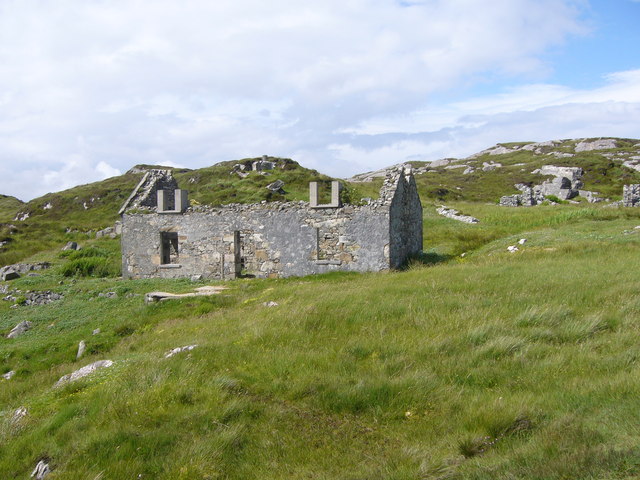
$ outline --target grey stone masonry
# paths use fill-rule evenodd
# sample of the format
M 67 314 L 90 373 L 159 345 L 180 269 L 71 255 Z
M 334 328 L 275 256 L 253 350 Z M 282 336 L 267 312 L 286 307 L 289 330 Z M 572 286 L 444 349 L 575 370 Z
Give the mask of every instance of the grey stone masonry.
M 122 217 L 122 232 L 123 276 L 130 278 L 189 278 L 196 275 L 212 279 L 230 279 L 244 276 L 267 277 L 271 278 L 306 275 L 337 270 L 352 271 L 378 271 L 401 267 L 409 256 L 422 251 L 422 208 L 411 169 L 401 167 L 389 173 L 380 191 L 380 198 L 365 205 L 334 206 L 340 202 L 333 195 L 331 205 L 312 205 L 306 202 L 276 202 L 247 205 L 232 204 L 220 207 L 200 206 L 189 207 L 182 213 L 168 215 L 156 212 L 125 212 Z
M 633 184 L 629 185 L 623 185 L 623 198 L 622 202 L 623 206 L 628 207 L 636 207 L 640 206 L 640 184 Z
M 156 169 L 151 169 L 145 173 L 143 177 L 120 209 L 119 214 L 121 214 L 128 210 L 139 208 L 155 208 L 157 205 L 157 192 L 160 190 L 166 190 L 170 192 L 166 202 L 173 204 L 173 193 L 178 187 L 176 180 L 174 179 L 170 170 Z

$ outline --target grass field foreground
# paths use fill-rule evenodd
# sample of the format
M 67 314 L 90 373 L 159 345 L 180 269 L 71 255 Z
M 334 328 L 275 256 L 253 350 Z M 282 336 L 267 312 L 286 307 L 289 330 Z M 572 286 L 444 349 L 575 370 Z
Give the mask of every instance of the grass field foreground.
M 100 478 L 233 479 L 337 478 L 350 479 L 582 479 L 626 479 L 640 476 L 640 295 L 640 280 L 636 267 L 640 252 L 640 215 L 636 210 L 569 205 L 515 209 L 463 202 L 453 206 L 482 220 L 479 225 L 464 225 L 438 216 L 425 204 L 426 256 L 401 272 L 374 274 L 336 274 L 278 280 L 237 280 L 218 296 L 144 305 L 143 294 L 151 290 L 190 291 L 200 284 L 186 281 L 124 281 L 117 278 L 65 277 L 62 273 L 70 259 L 51 254 L 57 265 L 46 276 L 21 278 L 13 283 L 23 290 L 53 289 L 66 297 L 46 306 L 10 308 L 9 302 L 0 303 L 0 331 L 6 334 L 17 322 L 28 319 L 34 327 L 18 339 L 0 339 L 0 372 L 17 371 L 10 381 L 0 380 L 0 478 L 26 478 L 39 459 L 48 458 L 53 469 L 52 479 Z M 61 388 L 51 388 L 60 376 L 102 358 L 114 360 L 114 366 Z M 171 348 L 195 344 L 196 349 L 165 358 Z M 77 362 L 75 356 L 79 340 L 86 340 L 88 353 Z M 28 415 L 16 423 L 10 417 L 19 406 L 27 407 Z M 522 238 L 528 239 L 514 254 L 505 249 Z M 108 239 L 95 246 L 112 252 Z M 117 297 L 99 296 L 114 291 Z

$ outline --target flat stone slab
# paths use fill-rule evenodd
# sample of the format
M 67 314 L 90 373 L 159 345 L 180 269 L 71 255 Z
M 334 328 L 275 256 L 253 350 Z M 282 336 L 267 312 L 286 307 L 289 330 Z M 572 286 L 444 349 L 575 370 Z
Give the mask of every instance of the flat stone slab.
M 194 292 L 179 294 L 158 291 L 150 292 L 145 295 L 145 303 L 152 303 L 156 302 L 189 297 L 204 296 L 209 296 L 218 294 L 228 288 L 224 286 L 204 286 L 196 288 Z
M 75 371 L 60 378 L 53 387 L 59 387 L 65 384 L 85 377 L 93 373 L 98 369 L 107 368 L 113 365 L 114 362 L 110 360 L 102 360 L 90 364 L 83 367 Z

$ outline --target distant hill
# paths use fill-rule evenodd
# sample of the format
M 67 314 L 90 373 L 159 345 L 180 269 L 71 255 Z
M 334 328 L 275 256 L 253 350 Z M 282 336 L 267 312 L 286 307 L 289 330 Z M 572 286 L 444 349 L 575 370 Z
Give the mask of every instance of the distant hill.
M 552 165 L 566 167 L 581 167 L 584 171 L 584 189 L 599 192 L 601 196 L 616 200 L 621 198 L 624 184 L 640 183 L 640 140 L 612 138 L 592 138 L 588 139 L 558 140 L 543 142 L 524 142 L 500 144 L 463 159 L 450 158 L 429 162 L 409 162 L 415 167 L 416 179 L 422 199 L 438 201 L 468 201 L 497 202 L 501 196 L 519 193 L 514 184 L 538 184 L 548 178 L 533 172 L 544 165 Z M 377 183 L 384 175 L 385 169 L 353 176 L 349 181 Z

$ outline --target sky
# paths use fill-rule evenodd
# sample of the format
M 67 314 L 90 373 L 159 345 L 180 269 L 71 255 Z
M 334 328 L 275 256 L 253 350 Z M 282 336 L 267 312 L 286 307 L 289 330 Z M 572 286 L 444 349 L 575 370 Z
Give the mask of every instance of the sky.
M 265 155 L 286 157 L 330 175 L 344 177 L 408 161 L 467 156 L 501 142 L 613 136 L 640 139 L 640 0 L 271 0 L 55 0 L 0 0 L 0 193 L 25 200 L 123 173 L 138 163 L 200 168 L 223 161 Z

